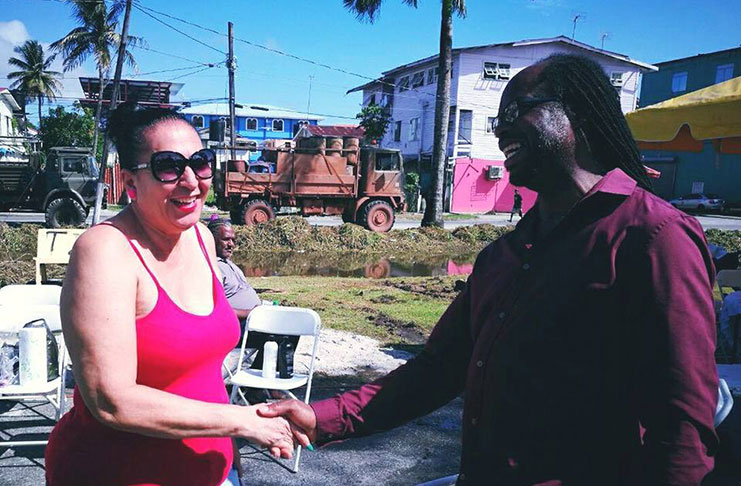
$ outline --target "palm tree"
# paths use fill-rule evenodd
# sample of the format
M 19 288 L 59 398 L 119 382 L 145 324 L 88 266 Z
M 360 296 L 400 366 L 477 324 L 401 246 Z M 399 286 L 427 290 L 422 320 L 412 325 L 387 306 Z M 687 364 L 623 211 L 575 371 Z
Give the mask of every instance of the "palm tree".
M 39 129 L 41 124 L 43 99 L 53 101 L 60 91 L 61 83 L 56 79 L 61 73 L 49 69 L 56 55 L 45 57 L 44 50 L 40 43 L 34 40 L 28 40 L 22 45 L 14 48 L 14 52 L 20 55 L 19 57 L 11 57 L 7 62 L 20 70 L 8 74 L 8 79 L 14 80 L 10 88 L 19 91 L 28 100 L 36 99 L 38 103 Z M 24 121 L 26 117 L 25 100 L 22 101 Z
M 66 0 L 73 7 L 73 16 L 80 26 L 71 31 L 61 39 L 51 44 L 51 47 L 62 53 L 64 57 L 64 71 L 66 72 L 79 66 L 92 56 L 98 69 L 99 89 L 95 118 L 95 124 L 93 142 L 93 149 L 96 154 L 103 100 L 103 93 L 110 69 L 112 60 L 112 53 L 116 52 L 120 37 L 117 31 L 118 19 L 124 7 L 124 1 L 116 0 L 108 6 L 104 0 Z M 128 49 L 125 53 L 125 61 L 132 67 L 136 66 L 133 56 Z M 126 44 L 137 44 L 139 39 L 128 35 Z
M 450 89 L 452 65 L 452 19 L 454 13 L 461 17 L 466 16 L 466 9 L 465 0 L 442 0 L 441 22 L 439 48 L 438 69 L 439 73 L 436 94 L 433 152 L 433 164 L 435 168 L 433 175 L 433 191 L 429 194 L 424 216 L 422 222 L 422 226 L 442 226 L 443 189 L 447 141 L 447 130 L 450 112 Z M 372 23 L 384 0 L 343 0 L 345 7 L 354 12 L 360 20 L 368 19 Z M 419 0 L 401 0 L 406 4 L 416 8 Z

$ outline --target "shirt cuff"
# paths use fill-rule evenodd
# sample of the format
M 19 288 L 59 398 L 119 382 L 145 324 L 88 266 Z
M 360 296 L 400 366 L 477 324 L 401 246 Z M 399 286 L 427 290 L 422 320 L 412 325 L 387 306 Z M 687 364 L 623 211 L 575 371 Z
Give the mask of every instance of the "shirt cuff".
M 328 442 L 342 438 L 344 429 L 341 418 L 340 405 L 340 397 L 333 397 L 309 404 L 313 409 L 316 416 L 317 430 L 317 442 L 320 443 Z

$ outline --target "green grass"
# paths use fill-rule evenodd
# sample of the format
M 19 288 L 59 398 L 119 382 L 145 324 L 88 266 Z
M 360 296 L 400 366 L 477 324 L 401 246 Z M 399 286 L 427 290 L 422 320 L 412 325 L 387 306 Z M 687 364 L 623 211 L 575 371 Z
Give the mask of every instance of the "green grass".
M 386 343 L 412 344 L 421 342 L 427 337 L 439 318 L 455 296 L 453 289 L 454 282 L 462 277 L 438 277 L 393 278 L 378 280 L 350 278 L 316 277 L 272 277 L 252 278 L 251 283 L 258 291 L 263 299 L 276 300 L 281 304 L 311 308 L 320 314 L 324 327 L 370 336 Z

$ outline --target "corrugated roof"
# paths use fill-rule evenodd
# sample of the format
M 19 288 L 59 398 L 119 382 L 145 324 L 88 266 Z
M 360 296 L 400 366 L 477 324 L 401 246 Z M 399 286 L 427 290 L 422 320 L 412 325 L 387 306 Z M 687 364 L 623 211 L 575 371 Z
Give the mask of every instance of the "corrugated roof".
M 590 45 L 577 41 L 571 39 L 565 36 L 558 36 L 558 37 L 534 39 L 529 39 L 518 41 L 480 45 L 461 48 L 454 48 L 452 51 L 454 55 L 461 52 L 496 47 L 521 47 L 533 45 L 552 43 L 564 43 L 592 52 L 624 62 L 635 65 L 645 70 L 652 71 L 658 71 L 657 67 L 653 65 L 632 59 L 626 55 L 610 51 L 599 49 Z M 401 71 L 432 62 L 438 58 L 438 53 L 394 68 L 390 70 L 382 72 L 382 76 L 378 79 L 353 88 L 347 92 L 347 94 L 364 89 L 380 82 L 383 78 L 390 77 Z
M 315 115 L 307 115 L 305 112 L 267 105 L 253 105 L 241 103 L 242 108 L 236 107 L 235 112 L 236 116 L 242 117 L 281 118 L 311 120 L 323 120 L 323 117 Z M 225 116 L 229 116 L 229 107 L 228 103 L 208 103 L 184 108 L 180 112 L 184 114 L 212 115 Z

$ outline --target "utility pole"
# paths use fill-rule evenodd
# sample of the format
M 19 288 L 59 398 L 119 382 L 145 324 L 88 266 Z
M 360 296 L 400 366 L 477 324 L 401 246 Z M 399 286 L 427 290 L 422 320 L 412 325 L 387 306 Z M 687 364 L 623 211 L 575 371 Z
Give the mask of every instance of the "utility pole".
M 109 113 L 113 111 L 116 107 L 118 99 L 119 88 L 126 51 L 130 16 L 132 5 L 132 0 L 127 0 L 125 8 L 123 24 L 118 47 L 117 60 L 113 83 L 111 101 L 109 107 Z M 107 167 L 107 161 L 110 150 L 110 140 L 107 129 L 104 136 L 104 141 L 102 159 L 100 162 L 99 179 L 96 189 L 96 198 L 94 208 L 92 225 L 99 224 L 102 201 L 104 191 L 105 171 Z
M 228 54 L 227 65 L 229 77 L 229 106 L 230 128 L 230 160 L 236 160 L 236 131 L 235 108 L 235 86 L 234 82 L 235 78 L 236 62 L 234 57 L 233 42 L 233 23 L 228 21 Z
M 606 39 L 609 35 L 610 34 L 606 32 L 601 35 L 601 50 L 604 50 L 604 44 Z
M 313 75 L 309 75 L 309 87 L 308 92 L 307 113 L 307 118 L 310 114 L 311 98 L 312 82 L 314 77 Z

